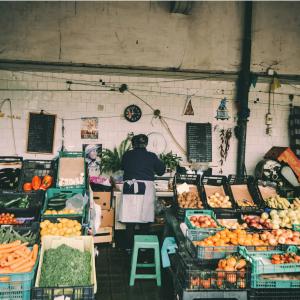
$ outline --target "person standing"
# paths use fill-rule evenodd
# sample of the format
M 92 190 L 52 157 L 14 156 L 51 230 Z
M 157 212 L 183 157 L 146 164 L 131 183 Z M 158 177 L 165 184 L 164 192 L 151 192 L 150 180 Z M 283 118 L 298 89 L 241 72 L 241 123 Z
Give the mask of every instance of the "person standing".
M 132 145 L 133 149 L 126 152 L 123 156 L 121 164 L 124 174 L 123 179 L 124 181 L 123 190 L 119 213 L 119 221 L 125 223 L 126 223 L 126 234 L 128 246 L 128 249 L 132 249 L 136 223 L 139 224 L 141 230 L 140 234 L 147 234 L 148 232 L 150 223 L 154 222 L 155 210 L 155 193 L 154 178 L 155 174 L 160 176 L 164 174 L 165 170 L 165 164 L 157 157 L 155 153 L 147 151 L 148 140 L 147 136 L 143 134 L 132 136 Z

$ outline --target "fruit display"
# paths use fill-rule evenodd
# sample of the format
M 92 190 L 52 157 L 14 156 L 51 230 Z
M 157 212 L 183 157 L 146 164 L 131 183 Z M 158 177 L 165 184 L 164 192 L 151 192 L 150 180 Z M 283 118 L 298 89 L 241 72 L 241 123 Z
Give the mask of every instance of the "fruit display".
M 297 196 L 296 198 L 294 198 L 292 205 L 291 203 L 291 208 L 295 209 L 300 208 L 300 200 Z
M 201 241 L 194 241 L 193 243 L 197 246 L 239 246 L 276 246 L 279 244 L 300 245 L 300 238 L 299 240 L 300 233 L 294 231 L 281 229 L 263 232 L 264 233 L 251 233 L 244 231 L 246 230 L 239 229 L 231 231 L 231 230 L 227 229 L 220 231 L 215 234 L 208 237 Z
M 239 207 L 255 207 L 257 206 L 254 202 L 248 188 L 247 184 L 233 184 L 235 185 L 231 185 L 230 187 L 233 197 L 235 201 Z
M 0 207 L 9 208 L 28 208 L 30 204 L 28 197 L 28 195 L 23 196 L 17 197 L 8 201 L 2 200 L 0 200 Z
M 285 198 L 281 197 L 278 195 L 274 196 L 272 196 L 264 199 L 265 204 L 269 207 L 275 209 L 288 209 L 290 206 L 290 202 Z
M 40 231 L 41 237 L 42 237 L 46 235 L 53 235 L 69 237 L 74 236 L 80 236 L 81 234 L 81 228 L 82 230 L 81 224 L 77 221 L 63 218 L 59 218 L 57 223 L 53 223 L 48 220 L 43 221 L 40 223 L 41 233 Z
M 274 264 L 287 264 L 296 263 L 300 263 L 300 256 L 293 252 L 288 252 L 284 254 L 273 254 L 271 258 L 271 263 Z
M 22 223 L 18 220 L 17 219 L 14 215 L 15 214 L 6 213 L 2 213 L 0 216 L 0 224 L 5 225 L 3 224 L 8 225 L 20 224 Z
M 23 185 L 23 191 L 28 192 L 33 190 L 35 191 L 40 190 L 44 190 L 44 191 L 51 187 L 53 180 L 52 176 L 48 175 L 45 175 L 42 180 L 38 175 L 37 177 L 37 175 L 33 177 L 31 182 L 25 182 Z
M 247 223 L 240 224 L 237 219 L 218 219 L 219 224 L 228 229 L 233 229 L 231 230 L 238 229 L 246 229 L 248 227 L 247 224 Z
M 249 226 L 250 227 L 258 229 L 270 229 L 289 228 L 291 229 L 293 224 L 300 224 L 300 208 L 295 210 L 294 209 L 278 210 L 280 211 L 275 210 L 271 210 L 269 214 L 265 212 L 260 215 L 262 216 L 248 216 L 244 217 L 244 220 Z
M 212 207 L 213 208 L 230 208 L 232 207 L 232 203 L 231 202 L 229 196 L 221 195 L 220 193 L 216 192 L 215 193 L 207 197 L 207 201 L 208 205 Z
M 214 219 L 210 216 L 206 215 L 191 215 L 193 216 L 189 216 L 189 220 L 192 225 L 193 226 L 197 228 L 217 228 L 218 226 L 218 225 Z
M 37 259 L 38 255 L 38 246 L 36 243 L 32 248 L 32 250 L 27 247 L 28 242 L 21 244 L 23 243 L 19 240 L 6 244 L 0 244 L 0 274 L 21 273 L 30 272 L 33 268 Z M 0 279 L 8 278 L 9 281 L 10 279 L 8 276 Z
M 190 288 L 193 289 L 233 289 L 231 288 L 245 289 L 247 284 L 246 281 L 246 260 L 240 257 L 232 255 L 218 261 L 217 268 L 214 270 L 203 270 L 199 271 L 197 275 L 193 274 L 190 279 Z
M 203 204 L 198 194 L 199 193 L 193 192 L 195 191 L 191 191 L 189 192 L 184 192 L 178 195 L 178 203 L 181 208 L 203 208 Z
M 0 244 L 4 244 L 13 242 L 17 240 L 19 240 L 24 243 L 27 242 L 28 242 L 29 245 L 34 244 L 37 238 L 37 234 L 30 230 L 24 233 L 19 233 L 10 226 L 8 227 L 6 227 L 0 228 Z

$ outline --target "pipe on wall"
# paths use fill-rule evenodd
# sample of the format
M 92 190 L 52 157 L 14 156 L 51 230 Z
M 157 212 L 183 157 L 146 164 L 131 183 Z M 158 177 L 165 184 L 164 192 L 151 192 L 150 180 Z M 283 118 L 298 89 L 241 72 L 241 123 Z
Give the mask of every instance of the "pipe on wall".
M 244 1 L 244 23 L 242 45 L 242 49 L 241 70 L 240 70 L 237 82 L 237 92 L 238 114 L 238 118 L 237 125 L 235 129 L 235 132 L 238 139 L 237 167 L 237 176 L 239 177 L 245 174 L 245 154 L 246 146 L 247 126 L 248 118 L 250 115 L 250 111 L 248 106 L 248 102 L 250 82 L 250 74 L 251 52 L 251 42 L 252 36 L 251 32 L 252 26 L 252 1 Z

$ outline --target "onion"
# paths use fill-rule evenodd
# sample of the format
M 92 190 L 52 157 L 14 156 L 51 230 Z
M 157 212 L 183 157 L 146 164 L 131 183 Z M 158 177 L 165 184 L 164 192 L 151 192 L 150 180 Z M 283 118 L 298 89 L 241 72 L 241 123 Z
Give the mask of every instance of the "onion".
M 271 238 L 271 236 L 268 240 L 269 244 L 272 246 L 276 246 L 278 244 L 276 239 L 275 238 Z

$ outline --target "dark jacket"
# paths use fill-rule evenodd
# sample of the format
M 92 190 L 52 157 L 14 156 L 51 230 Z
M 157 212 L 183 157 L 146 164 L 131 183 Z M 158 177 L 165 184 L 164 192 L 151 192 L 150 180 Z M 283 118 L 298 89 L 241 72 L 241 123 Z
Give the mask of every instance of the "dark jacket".
M 156 174 L 160 176 L 164 174 L 165 170 L 165 166 L 163 162 L 159 160 L 155 153 L 149 152 L 144 148 L 138 148 L 128 151 L 123 155 L 122 162 L 122 170 L 124 170 L 124 178 L 123 176 L 124 181 L 134 179 L 139 180 L 154 181 L 154 175 Z

